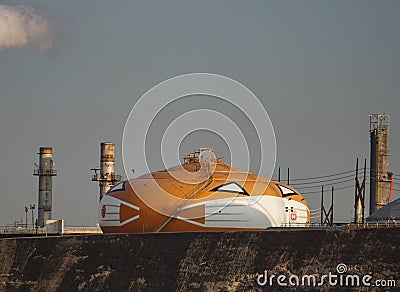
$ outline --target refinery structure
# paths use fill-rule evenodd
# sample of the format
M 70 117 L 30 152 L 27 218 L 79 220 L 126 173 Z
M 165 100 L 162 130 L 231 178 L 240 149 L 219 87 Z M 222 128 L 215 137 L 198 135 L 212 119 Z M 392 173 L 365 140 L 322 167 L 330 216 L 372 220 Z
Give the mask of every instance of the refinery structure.
M 53 149 L 50 147 L 40 147 L 39 153 L 39 164 L 35 164 L 33 174 L 34 175 L 39 177 L 38 190 L 38 213 L 37 226 L 43 228 L 47 220 L 52 220 L 52 181 L 53 177 L 57 175 L 57 172 L 54 166 L 53 159 Z
M 80 228 L 64 227 L 64 220 L 53 218 L 53 179 L 57 174 L 53 160 L 53 147 L 40 147 L 38 164 L 34 166 L 33 175 L 38 177 L 37 203 L 25 207 L 25 225 L 3 230 L 0 237 L 12 239 L 0 239 L 0 286 L 6 290 L 85 291 L 109 290 L 114 291 L 150 290 L 183 291 L 200 290 L 247 291 L 260 290 L 259 279 L 284 268 L 284 272 L 311 277 L 315 274 L 324 276 L 336 271 L 347 280 L 362 273 L 370 278 L 375 277 L 387 287 L 399 286 L 400 198 L 393 201 L 394 176 L 389 170 L 389 115 L 370 115 L 370 164 L 367 170 L 367 159 L 360 162 L 357 157 L 355 170 L 346 172 L 345 180 L 350 176 L 354 179 L 354 222 L 334 223 L 335 188 L 321 185 L 321 205 L 319 209 L 311 209 L 297 185 L 298 179 L 289 179 L 289 169 L 286 183 L 270 180 L 259 175 L 238 169 L 215 157 L 212 148 L 201 148 L 185 156 L 182 164 L 169 169 L 149 173 L 134 179 L 123 180 L 115 171 L 115 145 L 110 142 L 101 142 L 99 167 L 92 169 L 91 180 L 99 183 L 99 194 L 87 194 L 97 199 L 99 226 Z M 318 176 L 318 182 L 339 181 L 344 177 Z M 370 199 L 369 217 L 365 215 L 367 194 Z M 32 229 L 27 225 L 28 211 L 32 212 Z M 350 268 L 344 275 L 338 267 Z M 349 289 L 362 287 L 351 282 Z M 320 212 L 320 223 L 313 222 Z M 34 213 L 37 209 L 37 220 Z
M 388 170 L 389 162 L 388 158 L 389 154 L 388 144 L 389 134 L 390 116 L 383 114 L 374 114 L 370 116 L 370 144 L 371 142 L 370 157 L 370 214 L 373 213 L 387 204 L 388 204 L 390 195 L 388 191 L 390 188 L 388 187 L 391 180 Z
M 0 290 L 13 291 L 165 291 L 258 291 L 262 288 L 257 281 L 262 277 L 271 279 L 276 273 L 304 275 L 300 279 L 339 272 L 336 276 L 354 277 L 361 274 L 379 279 L 387 287 L 399 286 L 400 198 L 393 201 L 394 177 L 389 171 L 389 117 L 385 115 L 370 115 L 370 164 L 357 158 L 355 169 L 337 174 L 313 177 L 320 185 L 320 191 L 312 194 L 321 198 L 320 208 L 313 209 L 306 200 L 310 186 L 308 178 L 289 179 L 289 168 L 286 181 L 268 179 L 257 174 L 241 170 L 216 157 L 212 148 L 200 148 L 185 156 L 181 165 L 125 180 L 115 172 L 115 145 L 111 142 L 101 142 L 99 166 L 90 170 L 93 174 L 86 179 L 99 183 L 99 193 L 84 194 L 93 198 L 93 205 L 97 205 L 98 226 L 65 226 L 63 218 L 53 218 L 53 199 L 58 193 L 53 191 L 53 179 L 58 175 L 53 160 L 53 147 L 39 147 L 39 162 L 34 167 L 33 175 L 38 177 L 37 203 L 25 207 L 25 224 L 8 227 L 0 232 Z M 335 222 L 334 214 L 336 206 L 335 183 L 350 180 L 355 184 L 336 188 L 354 188 L 354 219 L 347 222 Z M 369 213 L 365 201 L 369 197 L 371 203 Z M 32 225 L 28 225 L 28 211 L 32 216 Z M 351 283 L 348 290 L 362 286 Z M 343 267 L 349 271 L 342 274 L 338 267 Z M 317 286 L 308 278 L 312 290 Z M 353 196 L 352 191 L 346 191 L 349 197 Z
M 311 210 L 301 192 L 289 184 L 289 177 L 287 184 L 271 180 L 255 174 L 237 169 L 215 157 L 212 148 L 201 148 L 183 158 L 184 163 L 170 169 L 149 173 L 138 178 L 123 181 L 121 175 L 115 173 L 115 145 L 111 142 L 100 142 L 100 152 L 99 167 L 91 169 L 92 173 L 91 180 L 99 183 L 99 201 L 98 210 L 99 225 L 104 233 L 127 233 L 197 231 L 252 230 L 264 230 L 271 227 L 327 227 L 334 226 L 334 186 L 329 191 L 331 206 L 324 206 L 324 185 L 321 191 L 321 209 Z M 367 188 L 367 160 L 362 164 L 357 160 L 355 172 L 354 213 L 354 221 L 345 223 L 361 225 L 376 223 L 396 223 L 400 221 L 400 200 L 392 201 L 393 196 L 394 176 L 389 170 L 389 136 L 390 116 L 385 114 L 370 114 L 369 206 L 369 217 L 365 216 Z M 53 178 L 58 175 L 53 160 L 53 147 L 40 147 L 38 163 L 34 165 L 33 175 L 38 177 L 38 197 L 37 206 L 33 204 L 25 207 L 26 221 L 20 232 L 34 232 L 38 234 L 51 233 L 68 233 L 64 229 L 64 220 L 52 218 L 53 190 Z M 188 173 L 195 175 L 200 182 L 188 184 L 184 182 Z M 311 219 L 316 217 L 320 211 L 320 224 L 316 225 Z M 29 210 L 32 214 L 31 229 L 27 223 Z M 86 232 L 100 233 L 100 229 L 95 227 Z M 37 209 L 37 220 L 33 215 Z
M 108 142 L 102 142 L 100 145 L 100 167 L 91 169 L 93 173 L 92 177 L 92 181 L 99 182 L 99 200 L 101 200 L 106 193 L 116 184 L 121 181 L 121 175 L 116 175 L 114 170 L 115 166 L 115 147 L 114 143 Z

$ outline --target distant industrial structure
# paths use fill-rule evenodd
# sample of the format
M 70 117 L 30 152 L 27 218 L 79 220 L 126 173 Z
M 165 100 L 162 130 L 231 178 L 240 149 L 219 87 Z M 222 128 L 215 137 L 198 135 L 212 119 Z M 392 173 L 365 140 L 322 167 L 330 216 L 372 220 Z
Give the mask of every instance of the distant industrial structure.
M 99 183 L 100 192 L 99 196 L 99 200 L 101 200 L 105 193 L 122 179 L 121 175 L 116 175 L 114 170 L 115 158 L 115 147 L 114 143 L 108 142 L 102 142 L 100 145 L 100 168 L 95 168 L 91 169 L 93 172 L 92 181 L 98 181 Z
M 355 188 L 355 195 L 354 216 L 354 223 L 364 223 L 365 221 L 365 200 L 366 178 L 366 174 L 367 168 L 366 169 L 367 162 L 366 158 L 364 161 L 363 174 L 362 180 L 360 183 L 359 174 L 359 160 L 357 157 L 356 163 L 356 167 Z
M 369 114 L 370 152 L 370 171 L 369 179 L 370 195 L 369 218 L 365 218 L 365 211 L 367 207 L 365 203 L 367 183 L 367 159 L 364 160 L 363 168 L 359 164 L 359 159 L 356 160 L 355 177 L 354 210 L 354 219 L 349 225 L 364 226 L 373 223 L 395 224 L 400 223 L 400 198 L 392 202 L 393 191 L 397 191 L 394 187 L 395 175 L 389 171 L 389 149 L 388 145 L 389 137 L 390 116 L 385 114 Z M 57 176 L 57 171 L 53 162 L 53 148 L 44 146 L 39 148 L 39 162 L 34 164 L 33 175 L 38 177 L 38 204 L 30 204 L 24 206 L 25 218 L 25 225 L 22 220 L 11 226 L 6 226 L 0 233 L 9 234 L 71 234 L 98 233 L 102 232 L 99 227 L 80 226 L 64 229 L 64 219 L 52 220 L 52 194 L 53 176 Z M 115 144 L 110 142 L 101 142 L 100 147 L 100 164 L 98 168 L 93 168 L 91 180 L 99 183 L 99 200 L 101 201 L 106 193 L 117 184 L 122 181 L 121 175 L 115 174 Z M 352 171 L 326 176 L 321 176 L 312 178 L 294 179 L 295 180 L 325 179 L 317 182 L 330 182 L 331 188 L 331 206 L 325 207 L 324 202 L 324 185 L 321 185 L 321 208 L 317 210 L 310 210 L 309 217 L 317 218 L 320 212 L 321 222 L 310 222 L 316 226 L 325 227 L 340 226 L 345 223 L 334 223 L 334 194 L 335 188 L 332 184 L 347 182 L 341 180 L 352 175 Z M 107 199 L 108 195 L 102 205 L 103 222 L 116 221 L 104 219 L 107 214 L 112 215 L 120 214 L 120 210 L 114 212 L 112 208 L 116 207 L 113 201 L 107 205 Z M 202 149 L 184 158 L 185 164 L 194 163 L 197 171 L 197 163 L 202 163 L 197 156 L 203 150 L 210 150 L 207 148 Z M 300 185 L 308 185 L 304 188 L 315 187 L 315 182 L 306 182 L 296 183 Z M 291 188 L 281 189 L 283 199 L 292 194 L 288 192 Z M 237 187 L 226 188 L 226 192 L 240 193 Z M 30 210 L 32 218 L 32 228 L 28 227 L 28 214 Z M 281 181 L 281 170 L 279 166 L 278 171 L 278 181 Z M 289 167 L 287 173 L 287 184 L 289 184 Z M 297 214 L 287 218 L 293 221 Z M 119 190 L 125 191 L 123 182 Z M 34 214 L 37 209 L 38 215 L 36 221 Z M 346 186 L 337 189 L 343 189 L 353 186 Z M 226 185 L 221 185 L 222 192 Z M 223 163 L 217 159 L 216 164 Z M 340 178 L 336 176 L 346 174 Z M 119 206 L 125 206 L 122 202 Z M 281 227 L 286 226 L 285 222 Z M 166 225 L 161 225 L 161 229 Z
M 389 203 L 375 212 L 370 216 L 367 218 L 367 222 L 390 223 L 400 224 L 400 198 L 397 199 Z
M 370 152 L 370 208 L 369 213 L 370 215 L 382 207 L 389 203 L 389 184 L 391 180 L 388 171 L 388 159 L 389 155 L 388 146 L 389 129 L 390 119 L 389 115 L 383 114 L 370 114 L 370 141 L 371 145 Z
M 37 227 L 45 227 L 46 221 L 52 219 L 52 177 L 57 175 L 57 171 L 54 169 L 54 165 L 52 157 L 52 147 L 40 147 L 39 156 L 39 164 L 34 163 L 34 168 L 33 175 L 39 177 L 38 198 L 38 216 Z M 34 204 L 33 207 L 34 210 Z

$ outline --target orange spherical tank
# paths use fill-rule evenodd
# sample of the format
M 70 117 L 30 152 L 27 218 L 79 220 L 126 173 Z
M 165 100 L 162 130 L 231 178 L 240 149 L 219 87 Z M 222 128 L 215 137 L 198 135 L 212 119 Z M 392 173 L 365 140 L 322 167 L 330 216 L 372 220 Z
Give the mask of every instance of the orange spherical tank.
M 134 233 L 169 232 L 254 230 L 264 230 L 269 227 L 296 226 L 304 227 L 309 225 L 310 219 L 310 214 L 307 203 L 300 193 L 290 186 L 247 172 L 236 169 L 218 159 L 212 165 L 212 172 L 207 168 L 206 176 L 202 170 L 202 163 L 195 159 L 189 159 L 183 164 L 167 170 L 147 174 L 135 179 L 122 182 L 111 189 L 102 199 L 99 206 L 99 223 L 103 233 Z

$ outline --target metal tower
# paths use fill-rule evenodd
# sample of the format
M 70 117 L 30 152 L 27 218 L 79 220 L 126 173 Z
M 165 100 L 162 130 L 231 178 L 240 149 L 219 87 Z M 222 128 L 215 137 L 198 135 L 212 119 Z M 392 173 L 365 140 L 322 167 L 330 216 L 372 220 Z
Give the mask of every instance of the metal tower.
M 365 219 L 364 217 L 365 205 L 365 197 L 366 175 L 366 159 L 364 160 L 363 177 L 362 183 L 360 183 L 359 176 L 359 160 L 357 157 L 356 163 L 356 167 L 355 188 L 355 194 L 354 215 L 354 223 L 364 223 Z
M 50 220 L 52 217 L 52 177 L 57 175 L 57 172 L 54 168 L 52 157 L 52 147 L 40 147 L 39 156 L 39 165 L 35 164 L 34 167 L 33 175 L 39 176 L 38 206 L 38 227 L 44 227 L 47 220 Z
M 370 114 L 370 140 L 371 144 L 370 157 L 370 214 L 374 213 L 377 210 L 388 203 L 389 178 L 388 175 L 388 158 L 389 154 L 388 147 L 389 127 L 390 119 L 389 115 L 381 114 Z
M 94 172 L 92 176 L 92 181 L 98 181 L 100 189 L 100 201 L 106 192 L 117 183 L 121 181 L 121 175 L 116 175 L 114 171 L 115 158 L 114 154 L 115 150 L 114 151 L 115 147 L 114 143 L 106 142 L 102 142 L 100 148 L 100 168 L 90 169 Z

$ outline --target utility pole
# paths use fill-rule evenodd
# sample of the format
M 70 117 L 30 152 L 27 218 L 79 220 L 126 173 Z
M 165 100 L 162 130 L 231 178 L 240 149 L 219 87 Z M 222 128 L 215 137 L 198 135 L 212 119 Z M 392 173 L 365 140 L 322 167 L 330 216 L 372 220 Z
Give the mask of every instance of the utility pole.
M 366 158 L 364 161 L 364 166 L 363 179 L 361 185 L 360 183 L 358 175 L 359 173 L 358 168 L 359 164 L 359 160 L 357 157 L 356 163 L 356 167 L 355 186 L 355 194 L 354 215 L 354 223 L 364 223 L 365 217 L 364 219 L 365 207 L 365 196 L 366 176 Z
M 32 228 L 33 230 L 35 226 L 34 221 L 34 216 L 35 204 L 31 204 L 30 207 L 30 209 L 32 213 Z
M 25 213 L 25 227 L 27 230 L 28 223 L 27 225 L 28 208 L 26 205 L 24 209 Z
M 322 186 L 321 193 L 321 226 L 327 225 L 328 226 L 332 227 L 333 225 L 333 215 L 334 197 L 334 188 L 332 185 L 331 192 L 331 205 L 329 209 L 327 210 L 324 205 L 324 186 Z
M 320 221 L 320 225 L 323 226 L 323 216 L 325 211 L 324 206 L 324 186 L 322 186 L 321 189 L 321 206 L 320 210 L 321 208 Z
M 330 215 L 330 226 L 333 226 L 334 218 L 333 220 L 334 214 L 334 186 L 332 186 L 331 189 L 331 207 L 329 211 Z

